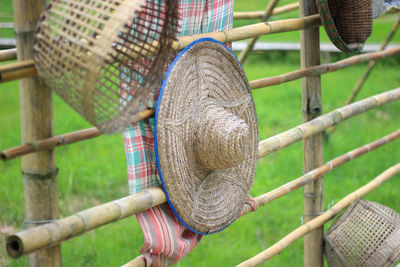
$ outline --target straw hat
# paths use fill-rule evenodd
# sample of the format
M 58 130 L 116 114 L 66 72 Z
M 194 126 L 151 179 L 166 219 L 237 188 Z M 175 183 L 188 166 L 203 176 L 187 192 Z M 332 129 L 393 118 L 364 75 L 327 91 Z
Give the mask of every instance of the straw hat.
M 194 42 L 184 49 L 171 64 L 161 89 L 156 110 L 156 120 L 155 145 L 160 178 L 169 203 L 173 211 L 180 221 L 193 231 L 202 234 L 210 234 L 220 231 L 229 225 L 239 216 L 252 185 L 255 171 L 258 142 L 258 134 L 255 107 L 247 78 L 240 64 L 230 50 L 214 39 L 206 38 Z
M 372 32 L 372 0 L 318 0 L 317 3 L 318 8 L 326 33 L 337 48 L 344 52 L 351 53 L 356 53 L 361 52 L 365 42 Z
M 168 60 L 171 46 L 176 34 L 178 19 L 177 9 L 178 1 L 129 0 L 53 0 L 41 17 L 38 24 L 35 37 L 34 54 L 35 64 L 40 78 L 50 88 L 54 89 L 67 103 L 87 120 L 106 133 L 113 133 L 132 122 L 133 115 L 137 113 L 142 103 L 146 102 L 148 96 L 154 88 L 159 88 L 163 75 L 163 67 Z

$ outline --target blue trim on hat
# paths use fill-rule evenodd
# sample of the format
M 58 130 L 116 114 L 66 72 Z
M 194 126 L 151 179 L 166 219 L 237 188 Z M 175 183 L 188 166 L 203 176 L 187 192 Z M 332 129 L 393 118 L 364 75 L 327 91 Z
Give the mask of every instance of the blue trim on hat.
M 181 218 L 171 202 L 165 186 L 164 180 L 162 175 L 159 157 L 157 141 L 157 132 L 158 122 L 159 108 L 164 90 L 167 83 L 168 78 L 173 68 L 176 63 L 185 52 L 198 43 L 207 41 L 212 42 L 219 44 L 227 50 L 232 54 L 243 69 L 242 66 L 237 58 L 230 49 L 220 42 L 212 38 L 201 38 L 191 43 L 180 52 L 173 61 L 169 67 L 165 75 L 159 94 L 156 107 L 155 116 L 154 140 L 154 146 L 155 150 L 156 162 L 162 186 L 168 202 L 174 214 L 184 226 L 185 226 L 193 232 L 204 235 L 208 235 L 220 232 L 229 226 L 228 225 L 222 229 L 212 233 L 206 233 L 200 232 L 187 225 L 185 221 Z

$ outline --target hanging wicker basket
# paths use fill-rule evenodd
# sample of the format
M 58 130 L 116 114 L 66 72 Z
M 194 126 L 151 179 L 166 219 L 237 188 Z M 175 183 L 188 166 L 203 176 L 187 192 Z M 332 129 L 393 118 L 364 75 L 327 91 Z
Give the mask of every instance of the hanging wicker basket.
M 327 34 L 337 48 L 344 52 L 351 53 L 357 53 L 361 52 L 365 42 L 372 32 L 372 0 L 316 0 L 321 19 Z
M 153 88 L 160 86 L 165 64 L 169 59 L 170 49 L 176 34 L 178 21 L 177 17 L 178 3 L 174 0 L 53 0 L 41 17 L 36 32 L 34 51 L 35 66 L 42 81 L 64 99 L 67 103 L 87 120 L 105 133 L 113 133 L 132 122 L 133 115 L 137 113 L 142 103 L 146 102 Z
M 325 244 L 325 253 L 329 266 L 357 266 L 362 267 L 393 266 L 400 258 L 400 214 L 393 210 L 387 207 L 377 203 L 362 200 L 358 200 L 351 205 L 331 226 L 324 236 Z

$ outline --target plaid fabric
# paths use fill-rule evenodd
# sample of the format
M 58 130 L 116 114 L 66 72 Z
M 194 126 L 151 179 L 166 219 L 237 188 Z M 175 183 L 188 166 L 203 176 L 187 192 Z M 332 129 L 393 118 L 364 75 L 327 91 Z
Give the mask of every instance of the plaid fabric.
M 130 193 L 134 193 L 139 192 L 146 188 L 159 185 L 159 180 L 155 163 L 154 146 L 154 119 L 149 119 L 127 127 L 123 131 L 124 141 L 128 170 L 128 174 Z M 206 32 L 210 32 L 226 30 L 232 28 L 233 14 L 233 0 L 181 0 L 179 10 L 181 24 L 179 35 L 182 36 L 197 34 Z M 135 82 L 129 76 L 128 66 L 124 66 L 121 77 L 121 87 L 127 91 L 131 91 L 134 95 Z M 154 108 L 158 93 L 159 88 L 156 88 L 153 93 L 152 100 L 147 103 L 143 108 Z M 134 72 L 130 72 L 134 75 Z
M 196 247 L 202 236 L 192 232 L 179 222 L 172 212 L 168 204 L 164 204 L 150 209 L 136 215 L 143 232 L 144 238 L 144 244 L 140 252 L 145 256 L 147 266 L 167 266 L 177 262 L 194 248 Z M 149 119 L 130 126 L 123 130 L 124 143 L 126 155 L 129 185 L 130 193 L 135 193 L 160 184 L 154 150 L 154 118 Z M 179 35 L 183 36 L 209 32 L 226 30 L 232 28 L 233 14 L 233 0 L 180 0 L 179 15 L 180 13 L 180 30 Z M 122 89 L 134 94 L 135 83 L 129 79 L 129 69 L 135 66 L 122 66 L 121 85 Z M 142 108 L 154 108 L 158 94 L 159 88 L 154 88 L 152 99 Z M 131 72 L 133 76 L 135 72 Z

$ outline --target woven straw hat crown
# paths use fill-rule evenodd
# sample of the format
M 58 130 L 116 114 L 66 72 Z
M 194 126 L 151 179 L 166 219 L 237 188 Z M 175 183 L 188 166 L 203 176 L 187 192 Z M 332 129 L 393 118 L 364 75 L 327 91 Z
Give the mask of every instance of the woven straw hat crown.
M 156 147 L 160 177 L 167 196 L 168 201 L 177 217 L 191 230 L 203 234 L 208 234 L 220 231 L 229 225 L 239 216 L 252 185 L 255 171 L 258 142 L 257 124 L 254 104 L 247 79 L 241 66 L 233 54 L 222 44 L 212 39 L 202 39 L 193 43 L 180 53 L 171 66 L 161 89 L 156 111 Z

